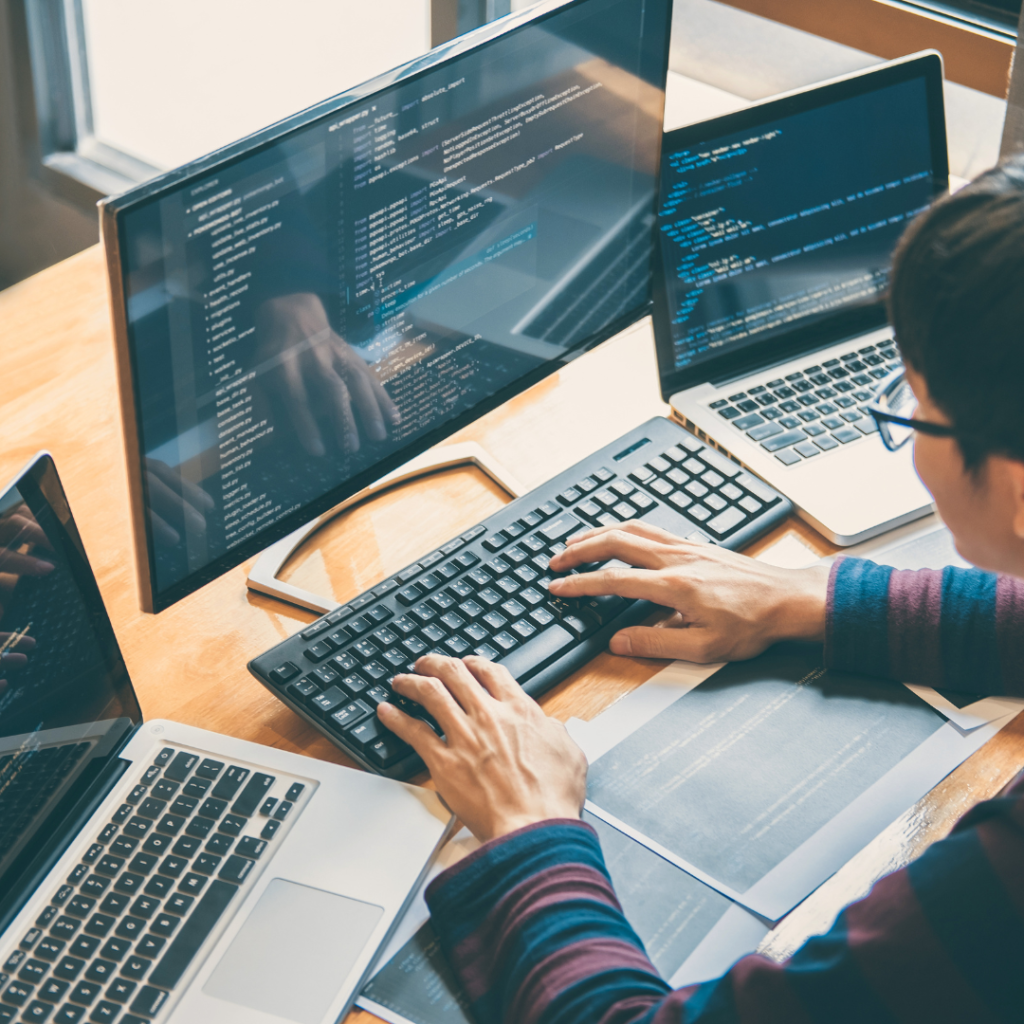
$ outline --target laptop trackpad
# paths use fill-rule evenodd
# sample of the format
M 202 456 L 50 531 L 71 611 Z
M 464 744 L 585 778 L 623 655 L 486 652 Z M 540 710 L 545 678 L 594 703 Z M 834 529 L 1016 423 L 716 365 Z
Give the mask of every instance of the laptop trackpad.
M 281 879 L 272 880 L 204 986 L 204 993 L 239 1005 L 269 1013 L 300 1024 L 319 1024 L 384 912 L 381 907 Z

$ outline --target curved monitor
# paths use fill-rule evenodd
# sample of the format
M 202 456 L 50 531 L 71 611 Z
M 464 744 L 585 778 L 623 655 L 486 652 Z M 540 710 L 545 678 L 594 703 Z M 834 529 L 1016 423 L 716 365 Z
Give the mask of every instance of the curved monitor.
M 102 221 L 109 268 L 143 607 L 157 612 L 315 517 L 646 313 L 671 9 L 670 0 L 576 0 L 543 4 L 484 27 L 368 83 L 103 204 Z

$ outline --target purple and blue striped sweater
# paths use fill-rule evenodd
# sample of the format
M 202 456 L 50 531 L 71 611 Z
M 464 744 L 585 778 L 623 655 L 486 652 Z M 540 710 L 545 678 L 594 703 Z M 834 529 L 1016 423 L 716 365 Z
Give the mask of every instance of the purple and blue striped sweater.
M 844 909 L 828 933 L 811 939 L 784 964 L 754 954 L 740 959 L 723 977 L 673 991 L 659 975 L 620 909 L 594 832 L 580 820 L 557 820 L 533 825 L 487 844 L 436 879 L 426 893 L 436 931 L 480 1024 L 838 1024 L 1024 1022 L 1024 775 L 1003 796 L 974 806 L 949 835 L 905 868 L 879 880 L 866 898 Z M 1024 694 L 1024 581 L 973 570 L 899 571 L 851 558 L 836 563 L 830 578 L 825 657 L 829 667 L 981 694 Z

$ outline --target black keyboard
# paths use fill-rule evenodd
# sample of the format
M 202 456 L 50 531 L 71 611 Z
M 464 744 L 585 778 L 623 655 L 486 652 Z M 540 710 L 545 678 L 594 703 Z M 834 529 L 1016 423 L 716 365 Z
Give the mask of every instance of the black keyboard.
M 275 776 L 244 765 L 230 764 L 198 751 L 164 747 L 140 776 L 122 804 L 83 846 L 78 862 L 53 892 L 15 948 L 6 950 L 0 971 L 0 1020 L 52 1024 L 148 1024 L 170 1007 L 175 989 L 228 908 L 239 905 L 259 874 L 260 860 L 269 860 L 282 829 L 296 818 L 308 801 L 313 786 L 290 776 Z
M 612 596 L 566 600 L 548 594 L 549 559 L 565 547 L 565 539 L 587 528 L 640 518 L 691 540 L 739 549 L 789 515 L 793 505 L 783 496 L 678 425 L 660 416 L 633 430 L 343 606 L 251 661 L 248 667 L 261 683 L 364 767 L 392 778 L 407 778 L 424 767 L 414 751 L 381 725 L 375 707 L 386 700 L 430 722 L 420 706 L 393 693 L 389 684 L 396 673 L 410 671 L 417 658 L 432 651 L 451 656 L 478 654 L 505 665 L 531 696 L 547 690 L 603 650 L 614 631 L 641 621 L 653 610 L 651 604 Z

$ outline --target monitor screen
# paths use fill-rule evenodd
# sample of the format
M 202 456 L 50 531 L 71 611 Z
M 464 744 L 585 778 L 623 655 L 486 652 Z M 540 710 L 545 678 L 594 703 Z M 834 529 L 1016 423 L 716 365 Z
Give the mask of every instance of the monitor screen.
M 663 148 L 658 224 L 661 300 L 659 339 L 662 374 L 700 374 L 714 360 L 714 374 L 736 364 L 757 345 L 766 348 L 828 322 L 831 330 L 853 312 L 873 309 L 881 321 L 894 245 L 911 219 L 947 186 L 945 139 L 938 96 L 939 125 L 935 124 L 936 90 L 942 90 L 939 57 L 929 56 L 715 120 L 713 133 L 706 124 L 668 134 Z
M 124 402 L 138 517 L 145 529 L 143 604 L 158 611 L 343 499 L 647 312 L 669 28 L 670 0 L 574 0 L 506 19 L 370 84 L 225 152 L 108 203 L 104 216 L 116 218 L 117 264 L 112 270 L 123 291 Z
M 15 880 L 33 866 L 37 855 L 59 836 L 61 822 L 116 753 L 141 716 L 111 627 L 50 457 L 42 455 L 13 486 L 0 493 L 0 927 L 18 894 Z

